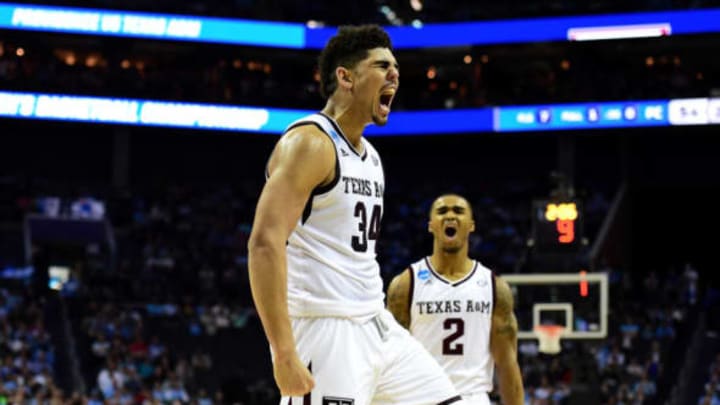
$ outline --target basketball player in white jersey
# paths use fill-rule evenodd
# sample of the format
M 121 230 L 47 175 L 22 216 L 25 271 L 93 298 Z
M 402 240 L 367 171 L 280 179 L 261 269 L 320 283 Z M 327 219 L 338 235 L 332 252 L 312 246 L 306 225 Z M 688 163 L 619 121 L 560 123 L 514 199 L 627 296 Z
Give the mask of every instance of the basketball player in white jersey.
M 433 236 L 433 253 L 411 265 L 408 269 L 394 278 L 388 287 L 388 307 L 400 324 L 407 328 L 424 345 L 443 367 L 464 399 L 470 404 L 485 405 L 490 404 L 488 394 L 493 390 L 494 370 L 497 365 L 500 395 L 504 405 L 522 405 L 524 401 L 524 390 L 517 358 L 517 323 L 513 310 L 513 297 L 508 284 L 477 261 L 468 257 L 468 236 L 475 229 L 471 207 L 464 197 L 447 193 L 437 198 L 431 207 L 429 229 Z
M 275 380 L 282 394 L 281 405 L 342 405 L 403 404 L 412 405 L 461 404 L 462 400 L 438 363 L 394 318 L 384 307 L 384 293 L 375 251 L 383 208 L 384 174 L 378 153 L 362 134 L 367 124 L 383 125 L 387 122 L 391 104 L 399 85 L 399 70 L 387 33 L 378 26 L 345 26 L 330 40 L 320 56 L 321 92 L 329 99 L 323 110 L 291 124 L 275 146 L 267 165 L 267 179 L 257 205 L 249 246 L 249 272 L 253 298 L 272 352 Z

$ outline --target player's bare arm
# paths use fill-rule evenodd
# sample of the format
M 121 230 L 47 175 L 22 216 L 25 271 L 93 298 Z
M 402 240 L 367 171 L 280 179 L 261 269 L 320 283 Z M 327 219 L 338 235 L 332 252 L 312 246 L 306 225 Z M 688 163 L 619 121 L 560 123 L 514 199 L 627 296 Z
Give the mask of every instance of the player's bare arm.
M 496 292 L 495 305 L 493 311 L 491 337 L 491 352 L 497 368 L 500 396 L 504 405 L 522 405 L 524 401 L 524 391 L 522 379 L 517 357 L 517 340 L 518 326 L 514 311 L 514 305 L 512 293 L 507 282 L 496 276 Z
M 409 309 L 410 295 L 410 288 L 411 278 L 410 269 L 409 269 L 394 277 L 388 288 L 387 297 L 387 308 L 394 316 L 400 325 L 401 325 L 407 329 L 410 327 L 410 313 Z
M 286 242 L 302 214 L 303 209 L 314 188 L 331 180 L 335 169 L 334 147 L 329 139 L 317 129 L 309 125 L 293 129 L 280 139 L 271 156 L 268 166 L 269 177 L 258 200 L 252 231 L 248 244 L 250 285 L 255 305 L 274 355 L 274 370 L 275 378 L 282 395 L 298 396 L 308 393 L 314 385 L 312 377 L 304 364 L 300 360 L 297 354 L 287 306 L 287 275 Z

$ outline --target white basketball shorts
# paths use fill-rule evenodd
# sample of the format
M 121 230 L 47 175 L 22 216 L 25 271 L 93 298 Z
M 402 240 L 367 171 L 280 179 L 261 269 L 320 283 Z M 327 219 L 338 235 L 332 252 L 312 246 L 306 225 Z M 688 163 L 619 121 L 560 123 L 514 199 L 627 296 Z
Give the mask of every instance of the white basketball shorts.
M 490 399 L 488 393 L 480 393 L 476 394 L 471 394 L 467 395 L 463 394 L 462 396 L 463 400 L 463 405 L 491 405 Z
M 315 380 L 315 388 L 305 397 L 283 397 L 280 405 L 387 405 L 392 404 L 415 405 L 459 405 L 464 403 L 441 367 L 415 338 L 397 323 L 391 313 L 384 310 L 369 321 L 362 323 L 342 318 L 293 318 L 292 325 L 298 352 L 302 361 L 307 364 Z

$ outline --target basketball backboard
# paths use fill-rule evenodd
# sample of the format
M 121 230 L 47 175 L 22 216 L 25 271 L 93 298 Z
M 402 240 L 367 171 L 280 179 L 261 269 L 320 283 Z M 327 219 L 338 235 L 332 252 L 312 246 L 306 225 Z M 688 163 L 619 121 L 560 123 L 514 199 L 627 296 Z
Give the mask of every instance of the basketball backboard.
M 515 310 L 519 328 L 518 339 L 537 339 L 537 326 L 551 324 L 563 326 L 562 339 L 604 339 L 608 332 L 609 287 L 607 273 L 590 273 L 580 272 L 576 273 L 511 274 L 500 276 L 510 285 L 515 301 Z

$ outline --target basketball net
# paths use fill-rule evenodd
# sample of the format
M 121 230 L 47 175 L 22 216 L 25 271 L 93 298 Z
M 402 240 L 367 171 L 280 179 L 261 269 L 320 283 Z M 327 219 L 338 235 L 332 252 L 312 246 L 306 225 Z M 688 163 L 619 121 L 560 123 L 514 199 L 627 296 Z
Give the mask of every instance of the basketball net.
M 566 328 L 564 326 L 556 325 L 536 325 L 534 331 L 539 340 L 539 346 L 538 350 L 543 353 L 550 354 L 555 354 L 561 351 L 560 339 Z

